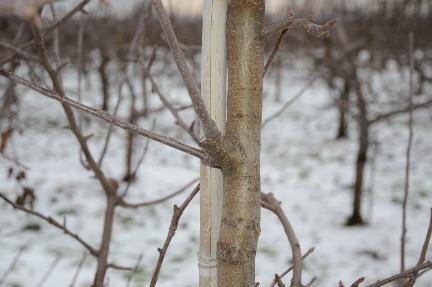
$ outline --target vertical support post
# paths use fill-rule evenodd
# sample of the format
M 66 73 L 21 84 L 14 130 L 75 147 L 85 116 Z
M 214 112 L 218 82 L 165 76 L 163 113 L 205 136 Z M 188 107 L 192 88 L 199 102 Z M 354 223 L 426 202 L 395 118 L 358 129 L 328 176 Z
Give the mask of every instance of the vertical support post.
M 201 78 L 201 92 L 204 102 L 208 109 L 212 118 L 222 133 L 225 131 L 226 113 L 226 77 L 227 72 L 226 61 L 226 24 L 228 4 L 229 0 L 204 0 L 203 15 L 203 20 Z M 221 171 L 207 166 L 201 165 L 200 217 L 199 277 L 199 287 L 217 287 L 217 271 L 216 244 L 218 239 L 222 205 L 223 180 Z

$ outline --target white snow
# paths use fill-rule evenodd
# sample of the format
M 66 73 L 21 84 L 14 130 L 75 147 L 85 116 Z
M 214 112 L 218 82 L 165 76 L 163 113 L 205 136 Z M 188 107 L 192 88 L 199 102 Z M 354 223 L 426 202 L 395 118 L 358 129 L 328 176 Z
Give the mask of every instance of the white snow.
M 364 210 L 370 225 L 350 228 L 342 226 L 350 213 L 356 146 L 355 121 L 350 120 L 350 139 L 335 141 L 337 114 L 326 87 L 319 82 L 312 87 L 279 118 L 268 124 L 262 134 L 262 192 L 272 192 L 280 200 L 299 237 L 303 252 L 314 246 L 316 250 L 305 260 L 304 282 L 318 275 L 315 286 L 326 287 L 337 286 L 340 279 L 348 285 L 364 275 L 368 283 L 398 272 L 401 225 L 401 200 L 403 193 L 406 143 L 408 134 L 405 115 L 374 126 L 374 133 L 379 142 L 375 180 L 373 210 L 365 191 Z M 19 124 L 23 131 L 15 133 L 6 152 L 29 167 L 24 185 L 34 188 L 37 198 L 35 209 L 60 221 L 66 216 L 67 226 L 96 247 L 100 239 L 103 210 L 105 204 L 104 195 L 97 181 L 79 162 L 79 150 L 75 139 L 70 131 L 65 129 L 66 121 L 59 104 L 40 95 L 18 88 L 21 105 Z M 4 272 L 20 247 L 25 247 L 17 266 L 6 280 L 6 286 L 35 286 L 59 255 L 61 259 L 44 286 L 69 286 L 84 251 L 82 247 L 60 231 L 38 219 L 14 210 L 0 200 L 0 275 Z M 135 210 L 118 209 L 110 256 L 110 261 L 133 268 L 139 255 L 143 254 L 140 270 L 133 278 L 133 286 L 144 286 L 148 284 L 158 255 L 157 248 L 163 244 L 171 218 L 173 204 L 182 202 L 186 197 L 186 192 L 162 204 Z M 415 133 L 412 158 L 411 191 L 408 210 L 407 266 L 416 264 L 425 235 L 432 203 L 432 140 L 430 134 L 432 124 L 430 110 L 415 112 Z M 181 187 L 199 175 L 199 162 L 195 159 L 152 141 L 149 152 L 129 193 L 130 200 L 135 202 L 158 198 Z M 199 237 L 199 199 L 195 198 L 183 216 L 178 230 L 169 249 L 161 272 L 158 286 L 197 286 L 198 279 L 197 256 Z M 262 210 L 262 228 L 257 257 L 257 280 L 267 287 L 276 272 L 280 272 L 290 266 L 291 252 L 283 230 L 275 217 L 267 211 Z M 105 172 L 111 177 L 120 179 L 124 172 L 125 132 L 116 128 L 104 167 Z M 174 118 L 166 111 L 140 121 L 141 126 L 149 128 L 153 119 L 157 119 L 156 131 L 192 143 L 178 127 L 173 127 Z M 163 76 L 156 77 L 165 94 L 177 102 L 188 103 L 187 93 L 176 76 L 176 80 Z M 20 185 L 7 177 L 7 170 L 12 165 L 0 156 L 0 191 L 14 199 L 21 189 Z M 85 124 L 86 134 L 94 134 L 90 141 L 92 150 L 98 155 L 107 129 L 105 124 L 91 119 L 91 125 Z M 286 101 L 303 87 L 305 81 L 295 73 L 286 71 L 284 75 L 282 101 Z M 95 259 L 88 255 L 76 286 L 90 286 L 95 269 Z M 281 106 L 273 100 L 274 91 L 272 73 L 265 86 L 265 118 Z M 100 91 L 95 77 L 84 88 L 87 103 L 98 104 Z M 125 286 L 128 272 L 110 270 L 108 274 L 108 286 Z M 418 279 L 418 287 L 432 286 L 432 272 Z M 69 90 L 74 91 L 76 75 L 69 71 L 66 75 L 66 85 Z M 33 231 L 23 229 L 28 223 L 38 224 L 41 230 Z M 146 140 L 137 138 L 137 155 L 141 152 Z M 366 190 L 370 183 L 370 165 L 366 172 Z M 152 106 L 160 106 L 156 95 L 152 95 Z M 122 116 L 126 113 L 128 105 L 126 100 L 122 105 Z M 190 121 L 193 117 L 190 111 L 182 112 Z M 406 88 L 404 81 L 399 81 L 402 90 Z

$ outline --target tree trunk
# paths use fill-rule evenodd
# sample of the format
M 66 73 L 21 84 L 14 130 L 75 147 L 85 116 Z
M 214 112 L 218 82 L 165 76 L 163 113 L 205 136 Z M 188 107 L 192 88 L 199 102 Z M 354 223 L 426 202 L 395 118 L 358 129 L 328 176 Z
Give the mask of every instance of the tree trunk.
M 360 85 L 359 83 L 356 83 L 356 87 L 357 101 L 359 112 L 359 147 L 357 155 L 356 170 L 356 175 L 354 189 L 353 212 L 351 216 L 347 221 L 346 225 L 350 226 L 353 225 L 360 225 L 365 223 L 361 215 L 361 210 L 362 196 L 364 177 L 364 172 L 367 160 L 367 155 L 369 143 L 369 125 L 367 117 L 367 104 L 363 96 Z
M 348 130 L 347 116 L 349 109 L 349 98 L 351 87 L 350 89 L 350 84 L 348 80 L 345 80 L 344 86 L 339 98 L 338 106 L 339 116 L 339 123 L 338 128 L 337 139 L 340 139 L 347 138 L 348 134 L 347 130 Z
M 223 202 L 222 218 L 217 248 L 218 268 L 218 286 L 255 287 L 255 259 L 257 243 L 260 232 L 260 152 L 262 109 L 262 96 L 264 40 L 260 37 L 262 29 L 265 6 L 265 0 L 231 0 L 229 5 L 227 37 L 228 47 L 228 102 L 226 135 L 223 144 L 223 155 L 221 159 L 222 171 L 224 179 Z

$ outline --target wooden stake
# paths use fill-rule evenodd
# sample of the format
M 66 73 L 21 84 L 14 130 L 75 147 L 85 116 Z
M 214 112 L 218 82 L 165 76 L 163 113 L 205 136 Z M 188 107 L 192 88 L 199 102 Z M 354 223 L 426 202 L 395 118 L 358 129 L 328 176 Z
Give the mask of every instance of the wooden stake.
M 226 22 L 228 4 L 228 0 L 204 0 L 203 19 L 202 54 L 202 75 L 201 94 L 205 104 L 212 118 L 221 132 L 225 132 L 226 112 Z M 220 170 L 201 165 L 201 190 L 200 197 L 201 203 L 200 219 L 201 217 L 200 229 L 199 270 L 199 287 L 217 287 L 216 250 L 216 245 L 218 237 L 221 213 L 223 182 L 222 175 Z

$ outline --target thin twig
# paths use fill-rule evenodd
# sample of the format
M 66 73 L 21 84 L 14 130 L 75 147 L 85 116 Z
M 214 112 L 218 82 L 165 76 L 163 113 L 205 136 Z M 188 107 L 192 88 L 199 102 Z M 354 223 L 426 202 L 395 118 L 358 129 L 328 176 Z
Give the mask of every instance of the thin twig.
M 274 282 L 275 280 L 278 287 L 281 287 L 286 287 L 286 286 L 283 282 L 278 274 L 275 274 Z
M 87 256 L 87 251 L 86 253 L 84 250 L 83 255 L 79 263 L 76 271 L 73 276 L 71 284 L 70 283 L 69 287 L 74 287 L 79 275 L 83 265 Z
M 49 268 L 39 282 L 34 286 L 38 287 L 42 287 L 44 285 L 51 275 L 54 269 L 58 264 L 61 258 L 61 256 L 57 256 L 49 267 Z
M 264 67 L 263 77 L 265 77 L 275 58 L 282 42 L 282 41 L 288 30 L 289 29 L 285 29 L 281 31 L 279 36 L 273 49 Z M 294 13 L 291 11 L 290 10 L 289 16 L 289 20 L 291 20 L 291 22 L 294 18 Z
M 378 281 L 372 284 L 365 286 L 366 287 L 377 287 L 386 285 L 397 280 L 410 277 L 412 274 L 419 273 L 420 271 L 432 269 L 432 262 L 428 261 L 427 262 L 407 270 L 403 272 L 401 272 L 386 278 Z
M 133 277 L 135 275 L 139 268 L 139 266 L 143 257 L 143 254 L 141 253 L 138 258 L 134 269 L 128 276 L 127 281 L 125 287 L 129 287 Z
M 277 276 L 279 276 L 279 278 L 283 278 L 286 275 L 291 271 L 293 270 L 293 266 L 290 266 L 289 268 Z M 307 257 L 313 252 L 315 248 L 313 247 L 312 247 L 301 257 L 303 261 L 306 257 Z M 277 282 L 274 279 L 273 282 L 268 286 L 271 287 L 275 286 Z
M 316 37 L 324 38 L 329 36 L 330 30 L 336 26 L 336 20 L 331 20 L 326 23 L 322 25 L 317 24 L 313 22 L 313 18 L 311 17 L 304 18 L 298 19 L 294 19 L 293 17 L 289 17 L 287 20 L 281 23 L 273 25 L 269 27 L 264 28 L 261 35 L 262 38 L 266 38 L 273 34 L 281 32 L 288 29 L 302 28 L 303 29 L 312 35 Z
M 36 211 L 31 210 L 26 208 L 27 207 L 21 206 L 16 204 L 7 197 L 4 194 L 0 193 L 0 198 L 1 198 L 15 209 L 22 211 L 28 214 L 32 215 L 41 219 L 60 230 L 61 230 L 66 234 L 73 238 L 88 250 L 92 255 L 97 256 L 98 256 L 98 251 L 89 244 L 83 240 L 80 236 L 75 233 L 71 231 L 65 226 L 61 223 L 49 216 L 46 216 Z
M 54 45 L 53 43 L 54 51 L 54 56 L 55 62 L 57 66 L 58 67 L 60 63 L 60 46 L 59 39 L 58 28 L 57 28 L 53 30 Z M 52 3 L 49 4 L 49 5 L 52 16 L 54 21 L 58 20 L 57 19 L 56 13 L 54 7 Z
M 78 74 L 77 85 L 77 98 L 79 102 L 82 102 L 82 81 L 83 59 L 83 55 L 84 29 L 85 21 L 80 20 L 82 21 L 79 21 L 79 27 L 77 35 L 77 58 L 78 56 L 77 65 Z M 79 125 L 79 127 L 82 128 L 82 118 L 80 114 L 78 119 Z
M 311 287 L 315 282 L 318 278 L 319 277 L 314 276 L 310 281 L 310 282 L 305 285 L 305 287 Z
M 423 245 L 422 249 L 421 254 L 418 261 L 418 265 L 422 264 L 426 259 L 426 255 L 431 241 L 432 233 L 432 208 L 430 211 L 430 218 L 429 225 Z
M 162 203 L 182 193 L 187 190 L 187 189 L 198 181 L 199 181 L 199 178 L 197 178 L 188 183 L 184 186 L 178 190 L 168 195 L 158 199 L 154 200 L 147 201 L 139 203 L 131 203 L 127 202 L 124 198 L 121 199 L 118 204 L 123 207 L 128 208 L 138 208 Z
M 138 173 L 138 171 L 148 152 L 150 142 L 149 138 L 147 138 L 143 151 L 131 175 L 134 176 Z M 132 180 L 129 180 L 121 196 L 120 197 L 121 199 L 125 198 L 127 194 L 132 183 Z M 156 122 L 155 119 L 152 123 L 151 131 L 153 131 L 155 127 Z
M 272 193 L 264 194 L 266 193 L 261 193 L 261 206 L 273 212 L 278 218 L 283 226 L 286 235 L 290 244 L 293 256 L 293 276 L 291 282 L 291 287 L 301 287 L 302 285 L 301 281 L 302 273 L 302 260 L 300 244 L 294 230 L 292 226 L 280 205 L 280 202 L 276 200 L 276 199 Z
M 429 225 L 425 238 L 422 248 L 421 252 L 417 265 L 418 266 L 424 262 L 425 262 L 428 249 L 431 241 L 432 231 L 432 208 L 430 211 L 430 218 Z M 422 274 L 418 272 L 414 272 L 412 277 L 409 281 L 407 285 L 407 287 L 413 287 L 415 283 L 417 278 L 421 276 Z
M 111 138 L 114 129 L 114 125 L 110 124 L 105 138 L 104 144 L 102 149 L 98 160 L 98 164 L 102 167 L 103 161 L 107 153 Z M 113 116 L 116 117 L 121 103 L 123 98 L 120 90 L 116 105 L 113 112 Z
M 173 213 L 170 226 L 166 239 L 162 248 L 158 248 L 159 255 L 157 263 L 150 282 L 150 287 L 155 287 L 157 282 L 161 267 L 162 267 L 163 261 L 171 241 L 174 236 L 177 229 L 180 218 L 184 211 L 195 196 L 199 191 L 201 185 L 198 184 L 184 202 L 180 206 L 174 205 L 173 209 Z
M 125 271 L 128 272 L 126 271 L 132 272 L 134 269 L 134 267 L 130 267 L 122 266 L 112 263 L 107 263 L 106 268 L 109 269 L 113 269 L 121 271 Z
M 405 250 L 406 240 L 407 226 L 406 222 L 407 214 L 407 208 L 409 192 L 410 184 L 409 186 L 410 179 L 410 175 L 411 153 L 413 137 L 413 84 L 414 62 L 413 50 L 414 48 L 414 34 L 411 32 L 409 35 L 409 51 L 410 65 L 409 88 L 409 120 L 408 124 L 409 134 L 407 147 L 406 152 L 405 180 L 404 192 L 402 206 L 402 223 L 401 246 L 401 255 L 400 268 L 401 272 L 405 270 Z
M 21 168 L 25 170 L 29 170 L 29 167 L 21 163 L 19 160 L 8 155 L 3 152 L 4 153 L 0 153 L 1 157 L 2 157 L 7 161 L 8 161 Z
M 2 275 L 0 279 L 0 286 L 4 285 L 3 284 L 6 280 L 9 274 L 13 271 L 19 260 L 22 254 L 25 249 L 24 247 L 20 247 L 17 252 L 13 259 L 8 267 Z
M 162 93 L 159 88 L 159 87 L 153 77 L 149 74 L 148 73 L 148 78 L 149 78 L 151 82 L 153 87 L 153 91 L 158 95 L 161 101 L 164 105 L 169 110 L 176 120 L 178 125 L 190 135 L 195 142 L 199 144 L 200 140 L 199 136 L 192 130 L 190 129 L 188 124 L 184 121 L 178 112 L 178 111 L 169 101 Z
M 265 77 L 271 66 L 278 52 L 283 39 L 286 34 L 288 30 L 286 29 L 281 32 L 275 45 L 264 67 L 263 77 Z
M 368 121 L 368 125 L 374 124 L 383 120 L 385 120 L 397 115 L 404 113 L 409 112 L 410 109 L 416 110 L 422 108 L 427 108 L 432 105 L 432 99 L 429 99 L 421 103 L 415 104 L 414 104 L 410 107 L 411 106 L 402 107 L 398 109 L 380 114 L 376 116 L 372 119 Z
M 263 128 L 270 122 L 278 117 L 285 112 L 285 110 L 302 96 L 318 78 L 318 74 L 309 79 L 305 85 L 294 97 L 289 100 L 276 112 L 264 120 L 262 124 L 262 128 Z

